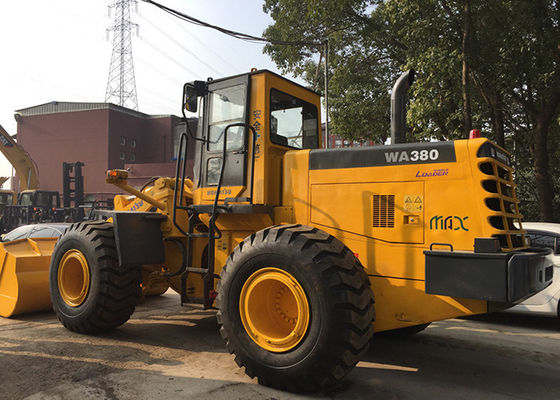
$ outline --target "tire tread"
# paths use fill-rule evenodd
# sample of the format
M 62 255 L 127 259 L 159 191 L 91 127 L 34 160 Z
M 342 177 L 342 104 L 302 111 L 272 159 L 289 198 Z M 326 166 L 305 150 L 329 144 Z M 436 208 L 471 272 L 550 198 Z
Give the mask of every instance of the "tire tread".
M 373 333 L 373 321 L 375 317 L 374 299 L 369 280 L 363 267 L 351 251 L 341 242 L 333 236 L 316 228 L 297 224 L 298 225 L 284 225 L 267 228 L 248 237 L 234 249 L 221 273 L 222 278 L 219 282 L 217 303 L 218 309 L 217 317 L 221 335 L 229 352 L 235 354 L 235 361 L 250 377 L 257 376 L 259 383 L 279 389 L 294 392 L 309 392 L 335 385 L 354 367 L 368 349 Z M 337 310 L 337 323 L 340 328 L 329 344 L 330 354 L 321 355 L 322 362 L 316 363 L 313 369 L 290 379 L 283 378 L 281 374 L 274 374 L 263 370 L 239 349 L 237 349 L 228 335 L 228 329 L 224 324 L 228 320 L 222 310 L 222 283 L 231 280 L 231 264 L 252 246 L 256 246 L 266 242 L 283 242 L 288 244 L 301 254 L 302 258 L 312 260 L 319 273 L 326 281 L 326 285 L 335 302 L 334 306 Z
M 84 241 L 90 241 L 95 253 L 94 265 L 89 268 L 98 268 L 99 278 L 99 288 L 94 306 L 86 318 L 73 318 L 66 315 L 55 306 L 55 312 L 58 318 L 67 329 L 81 333 L 98 333 L 111 330 L 123 324 L 130 318 L 141 295 L 141 275 L 139 267 L 127 267 L 119 266 L 118 258 L 112 224 L 105 221 L 89 221 L 80 223 L 73 223 L 57 243 L 57 247 L 68 233 L 76 232 Z

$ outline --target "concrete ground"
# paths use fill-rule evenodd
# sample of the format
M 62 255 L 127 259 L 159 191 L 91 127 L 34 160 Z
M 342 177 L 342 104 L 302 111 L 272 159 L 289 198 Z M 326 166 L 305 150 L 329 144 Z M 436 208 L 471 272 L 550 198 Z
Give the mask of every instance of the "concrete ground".
M 422 333 L 408 339 L 393 339 L 377 336 L 365 358 L 334 391 L 313 396 L 299 396 L 262 387 L 245 375 L 225 350 L 217 328 L 214 312 L 179 306 L 178 296 L 169 292 L 163 296 L 150 299 L 140 305 L 130 321 L 114 332 L 96 336 L 81 335 L 65 330 L 51 313 L 34 314 L 10 319 L 0 319 L 0 399 L 180 399 L 297 399 L 301 398 L 378 399 L 560 399 L 560 324 L 556 319 L 506 315 L 488 316 L 434 323 Z

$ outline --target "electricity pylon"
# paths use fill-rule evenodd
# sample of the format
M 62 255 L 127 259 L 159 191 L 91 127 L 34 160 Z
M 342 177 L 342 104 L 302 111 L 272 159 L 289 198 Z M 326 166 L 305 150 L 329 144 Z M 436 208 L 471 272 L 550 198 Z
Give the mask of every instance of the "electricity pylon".
M 112 24 L 107 30 L 108 33 L 113 31 L 113 47 L 109 72 L 106 91 L 105 102 L 112 102 L 131 109 L 138 110 L 138 105 L 135 81 L 131 38 L 132 28 L 138 29 L 138 25 L 130 21 L 130 11 L 131 5 L 137 5 L 137 0 L 114 0 L 109 7 L 115 10 L 115 16 Z

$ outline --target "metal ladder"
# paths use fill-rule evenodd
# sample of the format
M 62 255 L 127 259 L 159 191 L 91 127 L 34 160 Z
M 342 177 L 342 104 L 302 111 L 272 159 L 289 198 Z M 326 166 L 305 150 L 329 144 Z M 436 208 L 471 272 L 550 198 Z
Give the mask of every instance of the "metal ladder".
M 178 271 L 165 275 L 169 277 L 181 276 L 181 305 L 189 302 L 186 285 L 189 273 L 202 274 L 204 283 L 203 304 L 205 309 L 211 308 L 216 294 L 213 290 L 215 279 L 220 277 L 214 273 L 215 261 L 215 247 L 216 239 L 222 238 L 222 234 L 215 222 L 221 213 L 234 213 L 236 209 L 227 203 L 247 202 L 252 206 L 253 198 L 255 155 L 256 141 L 257 137 L 255 129 L 247 123 L 235 123 L 227 126 L 214 143 L 219 142 L 223 135 L 222 163 L 215 197 L 212 204 L 194 205 L 184 203 L 184 184 L 186 169 L 188 146 L 189 139 L 186 133 L 181 134 L 176 167 L 172 220 L 174 225 L 187 239 L 187 247 L 178 239 L 171 240 L 180 247 L 182 258 L 182 264 Z M 251 173 L 249 197 L 226 198 L 223 203 L 219 205 L 219 198 L 223 181 L 227 151 L 227 136 L 229 129 L 238 126 L 249 128 L 252 132 Z M 200 268 L 192 266 L 192 258 L 195 238 L 208 238 L 207 255 L 207 265 Z M 210 216 L 208 227 L 208 232 L 198 233 L 194 231 L 195 227 L 200 221 L 199 215 L 206 214 Z M 188 220 L 187 231 L 183 230 L 177 221 L 177 210 L 186 210 L 189 216 Z M 206 139 L 196 139 L 208 143 Z

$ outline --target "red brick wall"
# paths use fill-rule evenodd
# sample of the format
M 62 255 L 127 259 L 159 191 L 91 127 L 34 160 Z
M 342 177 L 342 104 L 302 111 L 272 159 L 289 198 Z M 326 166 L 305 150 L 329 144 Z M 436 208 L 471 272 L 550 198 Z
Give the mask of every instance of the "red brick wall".
M 172 138 L 172 121 L 171 117 L 152 118 L 145 118 L 137 117 L 122 113 L 111 111 L 109 119 L 109 168 L 123 168 L 124 164 L 145 163 L 159 163 L 171 161 Z M 121 160 L 121 153 L 125 152 L 125 160 Z M 121 145 L 122 136 L 125 138 L 125 145 Z M 136 147 L 131 147 L 134 139 L 136 143 Z M 133 153 L 135 155 L 135 159 L 130 158 Z
M 23 117 L 18 121 L 17 134 L 17 141 L 30 155 L 38 167 L 40 185 L 42 189 L 62 191 L 62 163 L 81 161 L 85 163 L 83 170 L 84 178 L 84 186 L 88 192 L 98 192 L 108 191 L 103 176 L 99 177 L 99 172 L 107 170 L 108 162 L 108 110 L 96 110 L 94 111 L 49 114 L 38 116 Z
M 146 119 L 110 110 L 109 117 L 108 135 L 109 139 L 108 169 L 122 169 L 126 163 L 132 162 L 130 157 L 133 152 L 136 156 L 136 162 L 141 162 L 141 156 L 138 151 L 144 147 L 143 142 L 146 136 L 145 127 L 145 120 Z M 132 140 L 136 140 L 136 148 L 131 148 Z M 121 146 L 121 137 L 125 137 L 125 144 Z M 125 159 L 121 161 L 120 156 L 124 151 Z
M 146 138 L 146 144 L 150 143 L 148 147 L 144 150 L 145 152 L 144 157 L 145 163 L 166 163 L 171 162 L 173 145 L 172 140 L 172 118 L 168 117 L 163 117 L 161 118 L 151 118 L 146 120 L 146 128 L 148 132 L 151 132 L 150 138 Z
M 166 163 L 172 162 L 172 117 L 146 118 L 106 109 L 90 111 L 46 114 L 47 115 L 22 117 L 17 128 L 18 141 L 30 155 L 38 166 L 41 189 L 62 191 L 62 162 L 73 162 L 80 161 L 86 163 L 83 169 L 85 193 L 119 193 L 120 189 L 105 183 L 105 173 L 107 169 L 122 168 L 127 164 Z M 121 145 L 121 137 L 125 137 L 126 144 Z M 121 152 L 125 153 L 125 159 L 121 161 Z M 136 141 L 136 146 L 132 147 L 132 140 Z M 133 152 L 136 160 L 130 160 Z

